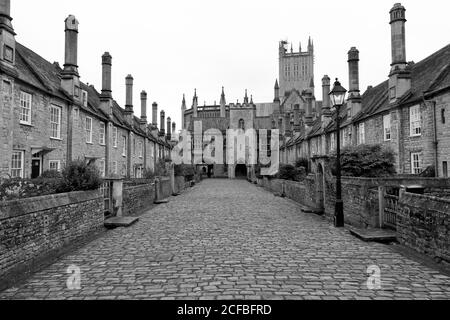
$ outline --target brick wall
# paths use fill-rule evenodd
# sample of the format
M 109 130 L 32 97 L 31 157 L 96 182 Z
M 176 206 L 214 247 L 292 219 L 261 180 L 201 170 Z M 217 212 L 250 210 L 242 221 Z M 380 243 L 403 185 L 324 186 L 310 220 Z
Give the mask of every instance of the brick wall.
M 434 197 L 405 193 L 400 196 L 399 204 L 401 211 L 397 218 L 397 232 L 399 242 L 414 249 L 420 253 L 428 255 L 433 258 L 442 259 L 450 264 L 450 200 L 441 199 Z
M 25 270 L 35 262 L 59 250 L 65 246 L 72 244 L 102 230 L 104 221 L 103 204 L 103 198 L 97 190 L 88 192 L 78 192 L 32 198 L 0 203 L 0 279 L 8 273 L 18 270 Z

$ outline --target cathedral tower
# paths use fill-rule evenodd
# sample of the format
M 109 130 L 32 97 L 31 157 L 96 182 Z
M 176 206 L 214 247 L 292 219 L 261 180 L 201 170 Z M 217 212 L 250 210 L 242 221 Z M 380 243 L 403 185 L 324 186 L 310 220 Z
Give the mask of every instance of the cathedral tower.
M 279 51 L 279 76 L 280 96 L 282 100 L 285 98 L 286 93 L 294 89 L 299 91 L 301 94 L 304 90 L 311 89 L 314 96 L 314 88 L 310 86 L 314 78 L 314 45 L 310 37 L 308 44 L 308 48 L 306 52 L 301 52 L 301 45 L 299 52 L 295 52 L 291 49 L 289 53 L 287 49 L 288 43 L 285 41 L 280 42 Z

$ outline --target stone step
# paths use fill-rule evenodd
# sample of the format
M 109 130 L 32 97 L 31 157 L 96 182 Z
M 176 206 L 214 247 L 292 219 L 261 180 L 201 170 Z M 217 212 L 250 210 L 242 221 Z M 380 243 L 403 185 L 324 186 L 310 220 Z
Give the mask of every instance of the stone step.
M 154 204 L 166 204 L 170 201 L 168 199 L 164 199 L 162 200 L 156 200 L 155 199 Z
M 350 233 L 354 236 L 366 242 L 372 242 L 389 243 L 396 242 L 397 240 L 397 233 L 394 231 L 383 229 L 366 229 L 350 228 Z
M 107 228 L 112 228 L 129 227 L 135 223 L 139 221 L 139 218 L 133 217 L 115 217 L 105 220 L 104 225 Z

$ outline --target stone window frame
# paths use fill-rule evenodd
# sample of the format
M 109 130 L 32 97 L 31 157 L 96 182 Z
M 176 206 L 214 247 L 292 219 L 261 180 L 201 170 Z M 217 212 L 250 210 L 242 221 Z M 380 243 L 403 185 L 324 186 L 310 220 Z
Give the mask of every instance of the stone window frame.
M 86 116 L 85 122 L 85 126 L 86 142 L 88 144 L 92 144 L 93 138 L 93 118 L 91 117 Z M 90 122 L 90 124 L 88 127 L 88 122 Z
M 20 124 L 25 125 L 32 125 L 32 106 L 33 96 L 31 93 L 21 90 L 20 93 L 20 109 L 19 118 Z
M 25 151 L 21 150 L 13 150 L 12 156 L 11 159 L 11 178 L 24 178 L 24 169 L 25 155 Z
M 362 122 L 358 124 L 358 143 L 359 145 L 367 143 L 366 142 L 365 136 L 366 138 L 365 131 L 365 124 L 366 123 Z
M 138 157 L 142 159 L 143 158 L 144 150 L 142 141 L 139 141 L 138 144 Z
M 118 147 L 118 129 L 115 125 L 113 128 L 113 147 L 117 149 Z
M 62 113 L 62 107 L 59 106 L 51 103 L 50 108 L 50 138 L 53 139 L 60 140 L 61 138 L 61 133 Z M 55 116 L 57 116 L 56 120 Z
M 127 150 L 128 148 L 127 144 L 128 140 L 126 136 L 124 134 L 122 137 L 122 144 L 123 142 L 122 147 L 123 147 L 122 151 L 122 155 L 123 157 L 127 157 L 127 152 L 128 154 Z
M 411 173 L 415 175 L 417 175 L 421 173 L 422 171 L 422 160 L 421 153 L 419 152 L 411 152 Z M 418 164 L 417 166 L 415 165 Z M 417 156 L 417 160 L 416 158 Z
M 113 161 L 112 166 L 112 173 L 116 175 L 118 174 L 118 163 L 117 161 Z
M 61 171 L 61 161 L 59 160 L 49 160 L 49 170 L 51 170 L 59 172 Z M 56 163 L 56 169 L 51 167 L 53 166 L 51 165 L 55 165 Z
M 88 92 L 85 90 L 81 90 L 82 94 L 81 97 L 82 95 L 82 103 L 84 107 L 87 107 L 88 105 Z
M 106 144 L 106 124 L 104 122 L 100 122 L 99 129 L 99 143 L 101 146 L 105 146 Z
M 3 59 L 6 61 L 10 63 L 14 63 L 14 48 L 11 47 L 6 44 L 4 44 L 3 53 Z M 9 58 L 7 54 L 9 52 L 10 52 L 10 57 L 12 58 Z
M 423 134 L 422 133 L 421 114 L 420 105 L 416 105 L 409 108 L 410 120 L 409 118 L 410 128 L 410 137 L 419 137 Z
M 383 131 L 384 141 L 391 141 L 392 139 L 392 131 L 391 118 L 391 114 L 388 114 L 383 116 Z
M 106 162 L 104 158 L 98 160 L 98 168 L 100 172 L 101 177 L 104 178 L 106 175 Z

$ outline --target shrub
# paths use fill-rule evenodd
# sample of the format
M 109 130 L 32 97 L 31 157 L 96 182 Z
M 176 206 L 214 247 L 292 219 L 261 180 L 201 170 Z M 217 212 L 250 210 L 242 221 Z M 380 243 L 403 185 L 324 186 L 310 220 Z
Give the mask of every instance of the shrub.
M 42 196 L 57 193 L 57 190 L 61 182 L 61 178 L 46 178 L 41 177 L 32 180 L 30 179 L 15 179 L 5 180 L 0 186 L 0 201 L 6 201 L 34 197 Z
M 46 179 L 60 179 L 62 178 L 62 174 L 59 172 L 55 170 L 50 170 L 43 172 L 41 176 L 39 177 Z
M 144 170 L 143 178 L 149 180 L 154 180 L 155 178 L 155 173 L 152 169 L 148 168 Z
M 195 168 L 193 165 L 189 165 L 184 164 L 180 165 L 175 165 L 175 169 L 174 167 L 175 172 L 175 176 L 181 176 L 185 177 L 187 181 L 193 180 L 195 175 Z
M 342 169 L 341 171 L 343 176 L 358 177 L 380 177 L 391 176 L 395 174 L 395 156 L 392 150 L 381 145 L 360 145 L 358 146 L 354 146 L 343 148 L 341 155 L 341 165 Z M 330 157 L 332 173 L 336 176 L 336 154 L 332 154 Z
M 157 176 L 168 176 L 169 174 L 169 173 L 166 166 L 166 161 L 162 159 L 156 164 L 154 174 Z
M 91 190 L 95 190 L 99 188 L 103 182 L 100 175 L 98 168 L 92 165 L 88 165 L 85 161 L 78 160 L 71 163 L 67 165 L 64 169 L 62 173 L 62 179 L 57 191 L 60 192 L 85 191 Z
M 287 164 L 281 164 L 280 167 L 278 177 L 280 179 L 289 180 L 293 180 L 293 182 L 296 178 L 297 173 L 296 169 L 293 165 Z
M 297 168 L 301 168 L 303 167 L 307 173 L 308 171 L 309 173 L 309 160 L 305 158 L 301 158 L 296 161 L 295 166 Z

